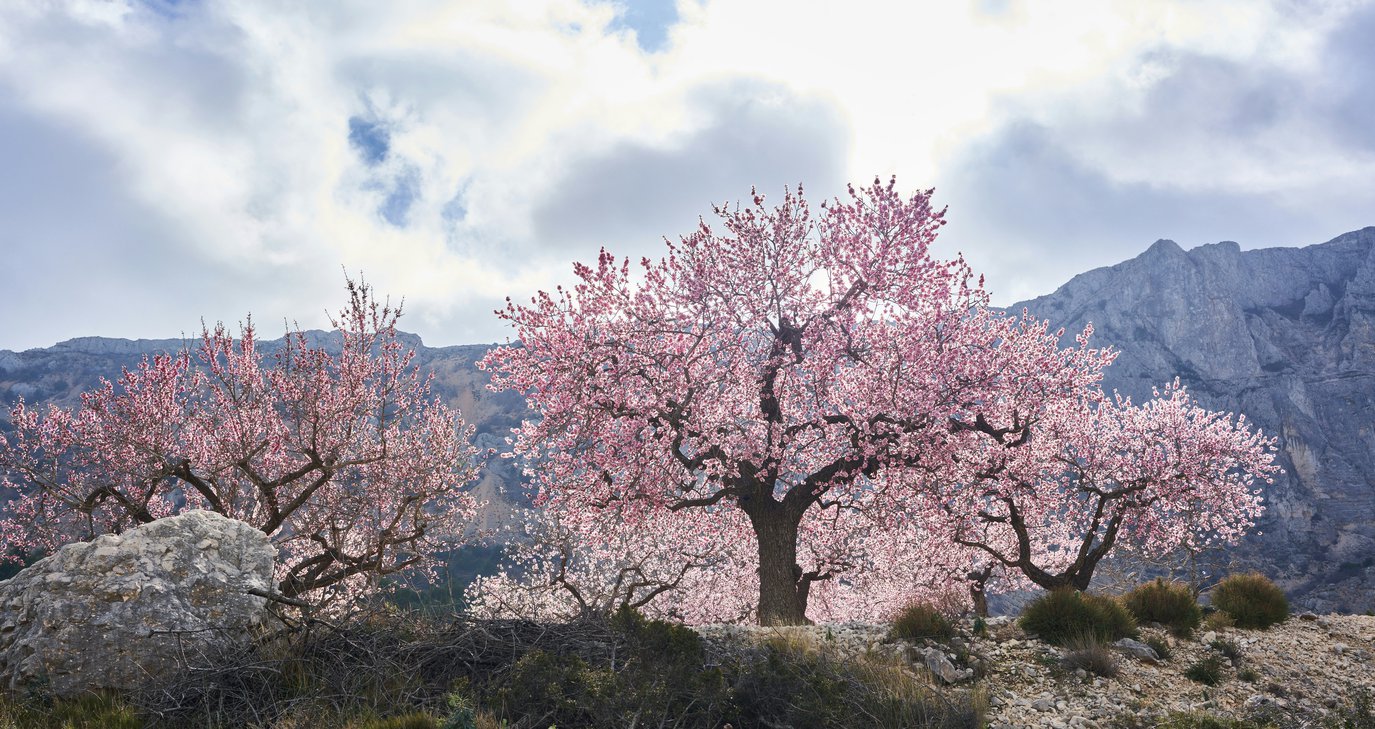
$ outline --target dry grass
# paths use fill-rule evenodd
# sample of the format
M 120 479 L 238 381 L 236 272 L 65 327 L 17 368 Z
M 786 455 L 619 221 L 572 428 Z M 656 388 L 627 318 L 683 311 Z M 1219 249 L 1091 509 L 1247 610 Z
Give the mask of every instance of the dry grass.
M 1102 677 L 1115 677 L 1121 671 L 1117 659 L 1111 648 L 1095 635 L 1091 633 L 1084 633 L 1072 638 L 1065 643 L 1064 661 L 1071 668 L 1082 669 L 1092 674 Z

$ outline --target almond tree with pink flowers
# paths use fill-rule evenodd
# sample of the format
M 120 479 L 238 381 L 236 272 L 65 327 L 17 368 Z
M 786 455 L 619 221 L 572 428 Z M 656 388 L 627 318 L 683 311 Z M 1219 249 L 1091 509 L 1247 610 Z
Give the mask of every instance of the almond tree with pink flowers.
M 964 476 L 952 476 L 943 492 L 946 529 L 957 543 L 972 549 L 1044 588 L 1088 589 L 1097 565 L 1119 544 L 1146 556 L 1158 556 L 1183 546 L 1193 548 L 1236 542 L 1263 512 L 1260 483 L 1271 483 L 1279 468 L 1274 461 L 1274 440 L 1252 430 L 1243 416 L 1209 411 L 1196 404 L 1177 380 L 1138 406 L 1122 396 L 1110 398 L 1089 390 L 1083 397 L 1055 402 L 1041 414 L 1034 439 L 1024 448 L 970 450 L 963 459 Z
M 898 510 L 913 492 L 961 468 L 961 454 L 980 448 L 1019 450 L 1031 442 L 1043 405 L 1096 387 L 1113 353 L 1080 345 L 1063 349 L 1042 321 L 998 314 L 963 259 L 939 260 L 928 251 L 944 218 L 925 192 L 903 197 L 894 185 L 876 182 L 812 213 L 799 188 L 772 209 L 756 194 L 750 205 L 716 209 L 721 231 L 706 225 L 668 247 L 666 258 L 633 266 L 603 250 L 594 266 L 574 264 L 578 283 L 497 312 L 514 326 L 521 345 L 495 348 L 483 361 L 496 389 L 522 392 L 540 417 L 516 429 L 515 451 L 540 489 L 539 502 L 557 500 L 587 516 L 640 523 L 661 510 L 698 513 L 698 528 L 707 533 L 730 521 L 716 514 L 741 515 L 749 527 L 757 557 L 757 620 L 766 625 L 805 623 L 812 587 L 852 569 L 843 559 L 804 565 L 799 553 L 800 526 L 827 513 Z M 833 529 L 806 543 L 813 554 L 844 554 L 849 533 Z
M 206 509 L 247 522 L 267 533 L 279 549 L 277 589 L 286 600 L 317 605 L 342 603 L 374 590 L 383 575 L 434 567 L 433 553 L 468 530 L 477 506 L 463 487 L 474 478 L 477 453 L 470 443 L 472 429 L 433 396 L 396 333 L 401 309 L 377 300 L 366 283 L 349 281 L 349 304 L 330 321 L 341 337 L 342 349 L 335 355 L 298 329 L 287 333 L 282 347 L 269 356 L 261 352 L 251 318 L 234 338 L 222 324 L 204 328 L 197 350 L 150 357 L 118 379 L 83 395 L 79 408 L 35 410 L 20 402 L 11 413 L 15 435 L 0 440 L 0 484 L 21 494 L 0 516 L 0 540 L 9 552 L 48 552 L 65 543 L 120 531 L 188 509 Z

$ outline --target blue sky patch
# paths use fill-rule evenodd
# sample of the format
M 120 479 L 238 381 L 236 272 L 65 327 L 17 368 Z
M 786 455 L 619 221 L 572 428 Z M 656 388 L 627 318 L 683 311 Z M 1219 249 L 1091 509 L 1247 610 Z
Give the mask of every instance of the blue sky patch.
M 380 122 L 367 120 L 361 117 L 356 116 L 349 118 L 349 143 L 357 151 L 364 162 L 369 165 L 375 165 L 384 161 L 389 153 L 390 133 L 386 126 Z
M 652 53 L 663 49 L 667 41 L 667 30 L 679 20 L 675 0 L 630 0 L 621 7 L 613 26 L 633 29 L 636 33 L 638 43 L 642 50 Z

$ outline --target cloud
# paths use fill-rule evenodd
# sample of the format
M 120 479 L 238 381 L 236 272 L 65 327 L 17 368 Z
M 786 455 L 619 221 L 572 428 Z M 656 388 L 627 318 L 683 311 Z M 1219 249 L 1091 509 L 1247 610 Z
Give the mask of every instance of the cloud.
M 1300 57 L 1276 57 L 1267 46 L 1211 52 L 1159 45 L 1143 48 L 1114 84 L 1015 107 L 992 132 L 972 138 L 945 164 L 937 186 L 953 209 L 944 237 L 966 249 L 976 266 L 987 271 L 996 298 L 1003 304 L 1045 293 L 1077 272 L 1132 257 L 1157 238 L 1172 238 L 1186 247 L 1232 239 L 1247 247 L 1310 245 L 1374 222 L 1375 188 L 1360 181 L 1375 177 L 1375 133 L 1352 122 L 1363 112 L 1375 74 L 1375 53 L 1349 39 L 1375 27 L 1374 6 L 1318 24 Z
M 937 199 L 950 205 L 949 223 L 940 236 L 944 251 L 963 250 L 976 270 L 984 272 L 996 302 L 1006 304 L 1044 294 L 1078 273 L 1136 256 L 1157 238 L 1171 238 L 1187 248 L 1232 239 L 1248 248 L 1318 243 L 1356 226 L 1358 207 L 1350 208 L 1350 228 L 1342 228 L 1328 207 L 1312 208 L 1294 204 L 1283 191 L 1196 190 L 1164 184 L 1117 181 L 1107 172 L 1080 162 L 1068 141 L 1047 128 L 1027 124 L 1006 128 L 965 152 L 937 186 Z M 1375 210 L 1375 199 L 1369 199 L 1364 210 Z
M 763 169 L 771 173 L 760 192 L 781 193 L 783 186 L 805 182 L 814 198 L 844 190 L 849 130 L 835 109 L 814 99 L 801 98 L 766 83 L 740 82 L 698 91 L 693 106 L 708 110 L 709 121 L 702 127 L 664 145 L 624 142 L 574 156 L 560 177 L 533 212 L 536 239 L 556 242 L 572 251 L 584 251 L 602 245 L 619 254 L 659 256 L 663 251 L 662 240 L 694 231 L 699 216 L 711 219 L 710 204 L 725 204 L 745 198 Z
M 1372 7 L 1230 0 L 1068 1 L 1051 6 L 1009 0 L 897 5 L 871 0 L 845 4 L 714 0 L 461 2 L 409 0 L 283 6 L 266 0 L 208 0 L 198 3 L 71 0 L 0 5 L 0 153 L 6 158 L 3 281 L 11 293 L 1 347 L 37 346 L 80 333 L 159 336 L 195 328 L 200 317 L 235 319 L 250 310 L 263 322 L 289 317 L 316 327 L 340 290 L 341 268 L 363 271 L 379 290 L 407 298 L 408 326 L 438 344 L 497 339 L 506 334 L 490 312 L 507 295 L 522 297 L 568 280 L 570 260 L 591 260 L 603 243 L 619 253 L 656 254 L 660 236 L 684 233 L 716 203 L 802 181 L 814 198 L 836 193 L 845 182 L 895 174 L 908 190 L 937 184 L 937 196 L 953 204 L 945 240 L 991 270 L 996 286 L 1019 296 L 1042 293 L 1093 262 L 1110 263 L 1163 236 L 1307 243 L 1369 223 L 1372 90 Z

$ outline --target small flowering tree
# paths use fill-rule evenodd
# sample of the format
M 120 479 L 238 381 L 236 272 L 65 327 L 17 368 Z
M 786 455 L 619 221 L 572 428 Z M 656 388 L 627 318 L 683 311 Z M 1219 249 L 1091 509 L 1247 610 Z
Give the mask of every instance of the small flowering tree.
M 1251 431 L 1243 416 L 1208 411 L 1196 405 L 1177 381 L 1140 406 L 1126 398 L 1088 397 L 1057 402 L 1042 415 L 1033 441 L 1022 449 L 985 449 L 983 456 L 967 453 L 963 477 L 953 478 L 945 494 L 946 529 L 957 543 L 972 548 L 1041 587 L 1087 589 L 1097 566 L 1118 543 L 1146 556 L 1157 556 L 1180 547 L 1196 548 L 1212 543 L 1235 543 L 1264 511 L 1258 483 L 1271 483 L 1279 467 L 1274 463 L 1273 440 Z
M 754 614 L 754 552 L 747 523 L 732 512 L 723 513 L 710 530 L 703 530 L 698 515 L 660 509 L 631 521 L 602 514 L 590 521 L 583 510 L 565 508 L 564 503 L 553 500 L 531 514 L 511 541 L 507 560 L 497 575 L 478 577 L 464 595 L 470 612 L 483 617 L 517 617 L 534 620 L 565 621 L 592 615 L 607 616 L 622 607 L 632 607 L 649 616 L 694 624 L 744 622 Z
M 250 523 L 272 537 L 278 548 L 278 591 L 287 598 L 323 604 L 359 596 L 375 587 L 379 576 L 433 566 L 431 555 L 443 539 L 464 534 L 477 506 L 461 489 L 474 477 L 476 451 L 469 444 L 471 432 L 456 413 L 435 400 L 396 335 L 399 309 L 377 301 L 366 284 L 348 281 L 348 307 L 330 320 L 343 339 L 338 355 L 314 345 L 303 331 L 287 332 L 283 346 L 270 357 L 262 355 L 251 319 L 232 337 L 222 324 L 204 328 L 198 350 L 150 357 L 115 381 L 83 394 L 80 408 L 37 411 L 20 402 L 11 413 L 14 437 L 0 440 L 0 483 L 23 494 L 7 506 L 0 521 L 0 539 L 11 551 L 50 551 L 64 543 L 122 530 L 191 508 L 207 509 Z
M 724 233 L 703 224 L 656 262 L 645 259 L 633 277 L 630 264 L 602 251 L 596 266 L 574 265 L 579 284 L 497 312 L 514 326 L 522 344 L 492 350 L 483 361 L 497 390 L 521 391 L 541 417 L 518 428 L 514 454 L 525 458 L 544 505 L 556 501 L 591 518 L 642 524 L 663 511 L 695 514 L 696 529 L 709 533 L 734 518 L 749 523 L 757 569 L 756 615 L 761 624 L 803 624 L 813 586 L 854 568 L 839 556 L 844 530 L 818 531 L 811 542 L 799 542 L 803 523 L 820 523 L 828 513 L 888 508 L 951 467 L 974 441 L 990 448 L 1017 449 L 1028 442 L 1041 401 L 1069 397 L 1096 385 L 1112 354 L 1086 347 L 1063 349 L 1041 321 L 1002 315 L 989 308 L 986 294 L 962 260 L 939 261 L 928 252 L 944 213 L 931 208 L 929 191 L 907 197 L 877 181 L 813 216 L 799 189 L 771 210 L 757 194 L 751 207 L 718 210 Z

